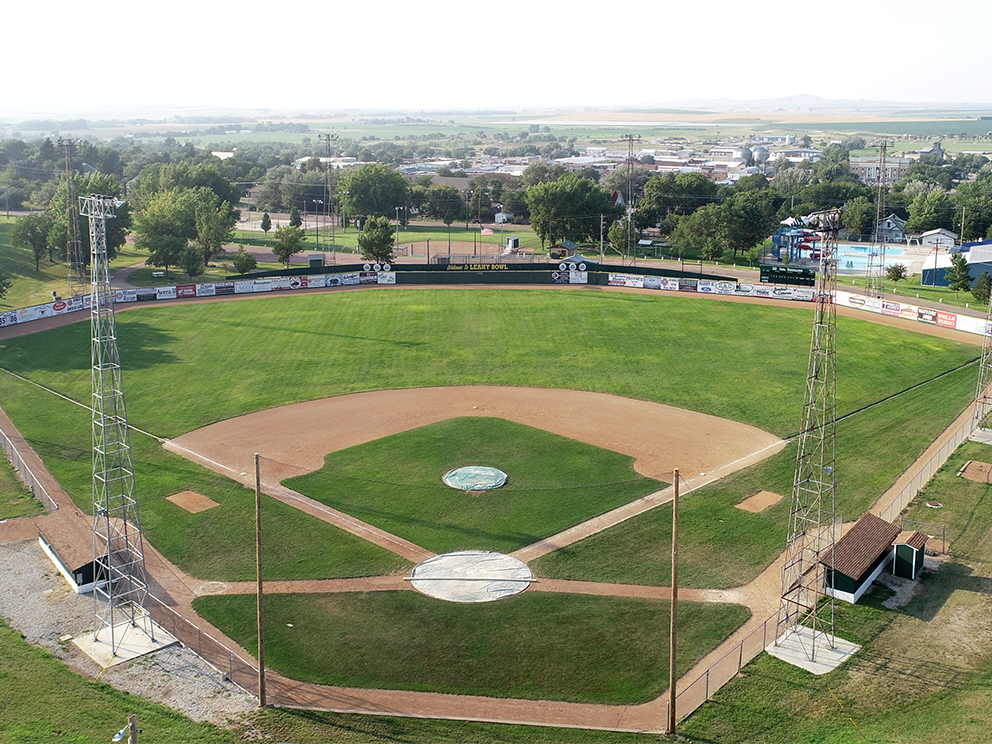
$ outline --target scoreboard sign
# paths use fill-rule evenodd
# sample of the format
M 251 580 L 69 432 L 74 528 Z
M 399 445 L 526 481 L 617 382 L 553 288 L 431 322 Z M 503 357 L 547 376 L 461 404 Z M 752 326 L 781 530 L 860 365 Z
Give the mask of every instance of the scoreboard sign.
M 769 265 L 761 265 L 760 270 L 760 282 L 800 286 L 815 286 L 816 278 L 816 272 L 812 269 L 787 266 Z

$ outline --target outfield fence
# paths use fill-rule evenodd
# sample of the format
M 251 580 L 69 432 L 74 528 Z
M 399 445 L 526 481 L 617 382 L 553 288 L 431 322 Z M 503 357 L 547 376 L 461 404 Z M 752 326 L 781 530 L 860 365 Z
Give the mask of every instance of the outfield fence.
M 952 435 L 950 439 L 924 464 L 912 479 L 896 496 L 892 503 L 877 516 L 894 523 L 905 508 L 919 493 L 959 446 L 971 436 L 975 428 L 975 417 L 970 415 Z
M 58 505 L 41 482 L 27 464 L 14 444 L 4 431 L 0 430 L 0 442 L 6 455 L 17 473 L 31 492 L 33 497 L 39 500 L 49 512 L 58 510 Z
M 220 672 L 224 679 L 229 680 L 252 696 L 258 697 L 258 668 L 255 663 L 247 660 L 231 649 L 202 630 L 192 622 L 149 593 L 146 599 L 146 609 L 155 622 L 174 637 L 184 646 Z

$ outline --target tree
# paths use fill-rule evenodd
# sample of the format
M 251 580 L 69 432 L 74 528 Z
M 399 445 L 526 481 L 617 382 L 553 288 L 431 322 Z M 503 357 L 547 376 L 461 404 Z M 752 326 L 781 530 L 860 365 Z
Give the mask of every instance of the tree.
M 904 279 L 908 276 L 908 271 L 906 265 L 901 263 L 896 263 L 887 267 L 884 275 L 896 285 L 900 281 Z
M 621 256 L 635 256 L 639 237 L 638 231 L 630 228 L 629 221 L 626 217 L 621 220 L 614 220 L 610 226 L 608 232 L 608 238 L 611 245 Z
M 521 176 L 521 183 L 525 190 L 542 183 L 547 183 L 556 180 L 566 174 L 564 166 L 557 164 L 550 165 L 542 161 L 536 161 L 531 163 L 526 167 Z
M 975 300 L 981 304 L 988 305 L 992 291 L 992 277 L 985 270 L 975 283 L 971 291 Z
M 456 187 L 449 185 L 435 185 L 426 190 L 423 210 L 427 216 L 440 220 L 446 225 L 450 226 L 462 213 L 462 202 L 460 193 Z
M 191 280 L 196 276 L 202 274 L 205 267 L 204 262 L 205 260 L 203 251 L 197 246 L 191 244 L 182 249 L 179 259 L 179 265 Z
M 162 233 L 164 234 L 154 234 L 142 241 L 142 247 L 148 250 L 150 255 L 145 263 L 165 269 L 167 279 L 169 267 L 181 266 L 182 255 L 188 243 L 184 237 Z
M 247 252 L 243 245 L 234 257 L 233 261 L 234 267 L 238 274 L 246 274 L 254 270 L 257 266 L 257 258 L 251 253 Z
M 859 196 L 847 203 L 842 218 L 842 224 L 850 233 L 864 235 L 871 234 L 873 227 L 875 208 L 870 199 L 864 196 Z
M 366 222 L 358 242 L 362 257 L 367 260 L 382 263 L 390 262 L 393 258 L 394 234 L 388 219 L 382 216 L 370 217 Z
M 581 242 L 587 239 L 598 238 L 601 216 L 611 220 L 619 216 L 619 210 L 611 205 L 609 192 L 589 180 L 575 174 L 568 174 L 556 180 L 530 187 L 527 191 L 527 201 L 531 215 L 531 226 L 540 238 L 543 250 L 546 241 L 555 242 L 565 239 Z
M 296 206 L 292 206 L 290 213 L 289 224 L 291 227 L 295 227 L 299 228 L 302 227 L 302 219 L 299 212 L 298 208 Z
M 261 219 L 260 226 L 263 232 L 267 235 L 272 226 L 271 218 L 266 210 L 263 214 Z
M 64 256 L 68 238 L 68 226 L 67 199 L 68 181 L 63 175 L 48 205 L 47 211 L 52 218 L 52 225 L 49 237 L 50 244 L 56 247 L 58 256 Z M 132 225 L 131 208 L 127 201 L 117 205 L 115 218 L 106 220 L 105 227 L 105 238 L 108 260 L 112 260 L 116 257 L 118 249 L 125 244 L 127 235 Z M 100 173 L 95 173 L 85 176 L 73 175 L 73 188 L 77 196 L 97 194 L 119 198 L 121 194 L 120 187 L 112 176 Z M 79 253 L 84 266 L 89 264 L 91 253 L 88 218 L 77 215 L 75 234 L 79 243 Z
M 53 223 L 47 214 L 39 212 L 28 215 L 17 220 L 10 232 L 10 243 L 14 248 L 32 250 L 35 262 L 36 271 L 40 271 L 40 261 L 48 249 L 48 237 Z
M 275 234 L 273 250 L 278 260 L 284 263 L 289 269 L 291 257 L 302 250 L 301 245 L 304 239 L 304 233 L 301 227 L 292 224 L 285 227 L 277 226 Z
M 0 269 L 0 299 L 2 299 L 6 294 L 10 287 L 12 282 L 4 272 Z
M 201 205 L 196 211 L 195 221 L 197 234 L 196 240 L 202 252 L 204 261 L 208 262 L 213 258 L 223 254 L 225 245 L 232 240 L 235 221 L 234 217 L 227 202 L 223 202 L 219 207 L 212 208 Z
M 941 189 L 937 188 L 915 198 L 909 208 L 909 218 L 906 224 L 907 231 L 920 233 L 941 228 L 952 229 L 953 207 L 949 196 Z
M 409 196 L 409 186 L 402 175 L 382 163 L 370 163 L 359 167 L 343 176 L 339 182 L 338 189 L 348 213 L 355 215 L 378 216 L 392 216 L 396 207 L 406 206 Z
M 972 279 L 969 272 L 969 268 L 967 258 L 961 252 L 957 251 L 950 254 L 951 266 L 945 269 L 944 278 L 947 280 L 949 288 L 955 290 L 955 296 L 958 296 L 959 291 L 968 291 L 971 287 Z

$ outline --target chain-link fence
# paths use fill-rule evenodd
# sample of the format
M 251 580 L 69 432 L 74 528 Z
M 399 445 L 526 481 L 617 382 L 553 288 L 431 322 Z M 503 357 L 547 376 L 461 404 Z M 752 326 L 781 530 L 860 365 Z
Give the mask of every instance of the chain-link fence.
M 258 667 L 203 631 L 189 620 L 150 594 L 146 597 L 146 609 L 155 622 L 174 637 L 184 646 L 218 670 L 223 676 L 250 694 L 257 697 L 258 693 Z
M 7 435 L 0 429 L 0 442 L 6 455 L 14 468 L 31 492 L 34 498 L 38 499 L 48 511 L 58 510 L 58 505 L 32 471 Z
M 909 503 L 923 488 L 962 443 L 970 437 L 975 427 L 974 417 L 968 417 L 954 433 L 950 439 L 923 465 L 910 482 L 897 495 L 892 503 L 878 515 L 882 518 L 893 523 Z

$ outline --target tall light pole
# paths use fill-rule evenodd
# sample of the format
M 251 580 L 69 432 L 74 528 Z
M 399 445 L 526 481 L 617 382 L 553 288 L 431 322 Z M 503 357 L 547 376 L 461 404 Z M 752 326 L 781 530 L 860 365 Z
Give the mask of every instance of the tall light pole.
M 401 209 L 400 205 L 395 207 L 396 215 L 396 236 L 394 242 L 394 248 L 398 249 L 398 238 L 400 225 L 399 218 L 399 210 Z
M 313 199 L 312 201 L 315 206 L 315 238 L 317 251 L 320 251 L 319 236 L 319 225 L 320 205 L 324 204 L 324 200 Z

